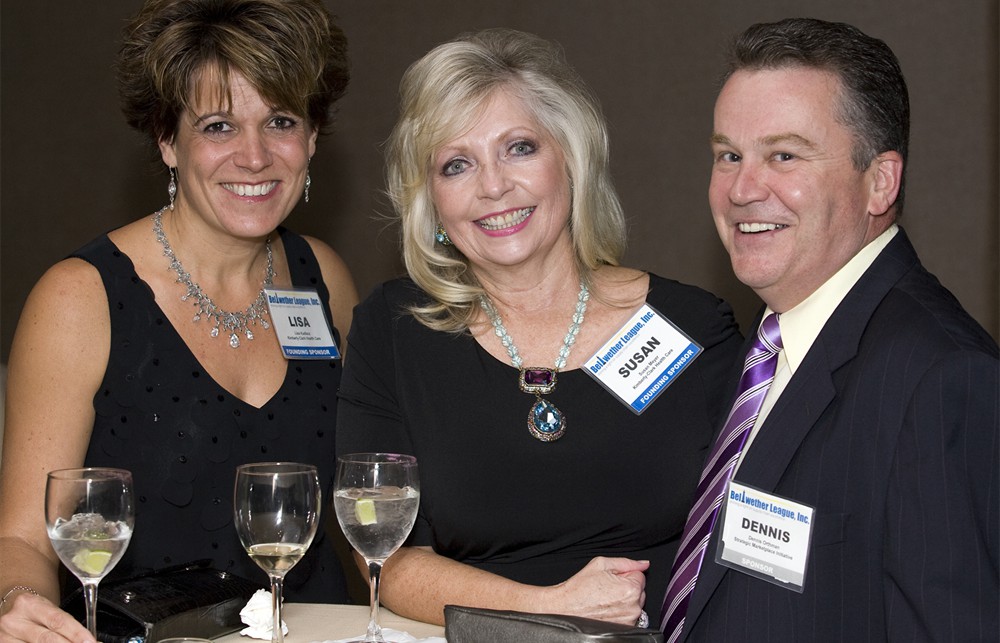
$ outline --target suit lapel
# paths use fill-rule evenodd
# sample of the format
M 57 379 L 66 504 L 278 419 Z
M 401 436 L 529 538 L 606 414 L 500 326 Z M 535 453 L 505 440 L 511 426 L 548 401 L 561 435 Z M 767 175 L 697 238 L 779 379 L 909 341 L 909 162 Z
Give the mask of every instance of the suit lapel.
M 813 428 L 817 420 L 837 394 L 834 373 L 854 358 L 869 320 L 884 297 L 906 272 L 918 264 L 916 254 L 902 228 L 864 274 L 833 313 L 758 432 L 736 475 L 738 481 L 766 491 L 774 491 L 802 442 Z M 719 532 L 716 528 L 712 535 L 686 615 L 686 624 L 694 623 L 726 574 L 740 573 L 715 563 Z M 752 336 L 745 342 L 743 356 L 748 351 L 752 340 Z M 762 315 L 762 310 L 752 327 L 755 332 Z M 682 640 L 686 639 L 691 627 L 686 627 Z M 735 391 L 736 380 L 730 383 L 730 390 Z

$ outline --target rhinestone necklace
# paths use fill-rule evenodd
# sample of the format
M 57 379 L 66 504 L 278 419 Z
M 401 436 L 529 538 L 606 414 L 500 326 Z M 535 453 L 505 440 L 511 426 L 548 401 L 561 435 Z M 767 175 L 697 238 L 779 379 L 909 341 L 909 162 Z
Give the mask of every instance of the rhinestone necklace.
M 256 299 L 243 312 L 229 312 L 218 307 L 184 269 L 168 242 L 162 226 L 162 214 L 167 208 L 163 208 L 153 216 L 153 231 L 157 240 L 163 247 L 163 254 L 170 260 L 170 266 L 177 274 L 176 282 L 184 285 L 188 291 L 179 299 L 186 301 L 193 299 L 193 305 L 198 309 L 192 321 L 197 322 L 206 317 L 215 321 L 210 333 L 213 338 L 220 334 L 220 328 L 230 334 L 229 343 L 234 350 L 240 346 L 240 332 L 249 340 L 253 340 L 254 336 L 249 326 L 259 323 L 265 331 L 271 327 L 266 318 L 268 311 L 264 289 L 272 285 L 275 274 L 273 267 L 273 257 L 269 237 L 266 242 L 267 264 L 263 285 Z
M 529 431 L 536 439 L 546 442 L 554 441 L 563 436 L 566 426 L 566 418 L 556 406 L 541 396 L 550 394 L 554 391 L 557 381 L 556 373 L 564 366 L 581 327 L 589 298 L 589 292 L 585 284 L 581 280 L 577 304 L 567 333 L 555 362 L 554 369 L 539 367 L 525 367 L 516 347 L 492 301 L 484 294 L 480 296 L 479 301 L 481 307 L 490 320 L 497 335 L 509 356 L 512 364 L 519 372 L 519 387 L 521 391 L 536 395 L 536 400 L 529 410 L 527 424 Z

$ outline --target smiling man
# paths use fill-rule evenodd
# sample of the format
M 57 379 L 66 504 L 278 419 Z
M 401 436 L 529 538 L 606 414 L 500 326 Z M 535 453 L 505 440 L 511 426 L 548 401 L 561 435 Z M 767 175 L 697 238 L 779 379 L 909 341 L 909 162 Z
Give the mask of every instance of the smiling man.
M 713 167 L 709 194 L 714 220 L 737 277 L 756 291 L 765 305 L 744 348 L 747 359 L 733 379 L 733 409 L 706 462 L 663 605 L 661 626 L 669 641 L 993 641 L 998 634 L 998 376 L 997 345 L 923 265 L 900 225 L 909 127 L 908 93 L 897 59 L 887 45 L 846 24 L 792 19 L 749 27 L 733 44 L 726 80 L 717 99 L 712 137 Z M 745 527 L 765 523 L 767 531 Z

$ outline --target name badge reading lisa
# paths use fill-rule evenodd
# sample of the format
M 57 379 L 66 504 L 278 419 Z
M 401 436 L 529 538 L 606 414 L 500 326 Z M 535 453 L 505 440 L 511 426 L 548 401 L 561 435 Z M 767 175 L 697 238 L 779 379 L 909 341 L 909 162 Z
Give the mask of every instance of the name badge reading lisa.
M 641 414 L 694 360 L 703 349 L 661 314 L 646 303 L 628 322 L 583 365 L 584 370 L 637 414 Z
M 726 490 L 719 520 L 721 527 L 720 545 L 716 554 L 717 563 L 800 593 L 803 589 L 814 515 L 812 507 L 752 488 L 731 480 Z
M 330 325 L 326 317 L 323 304 L 316 290 L 306 289 L 265 289 L 271 320 L 276 332 L 285 359 L 339 359 L 341 355 L 335 343 Z

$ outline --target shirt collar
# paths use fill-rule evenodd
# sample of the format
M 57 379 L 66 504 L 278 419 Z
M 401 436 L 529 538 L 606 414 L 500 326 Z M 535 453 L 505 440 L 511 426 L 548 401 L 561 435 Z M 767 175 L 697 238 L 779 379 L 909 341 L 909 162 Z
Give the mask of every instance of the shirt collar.
M 781 354 L 793 375 L 805 357 L 823 327 L 840 303 L 891 240 L 898 233 L 898 225 L 892 224 L 888 229 L 864 247 L 847 263 L 807 298 L 795 307 L 779 315 L 779 324 L 783 347 Z M 768 307 L 765 311 L 765 317 L 773 311 Z

